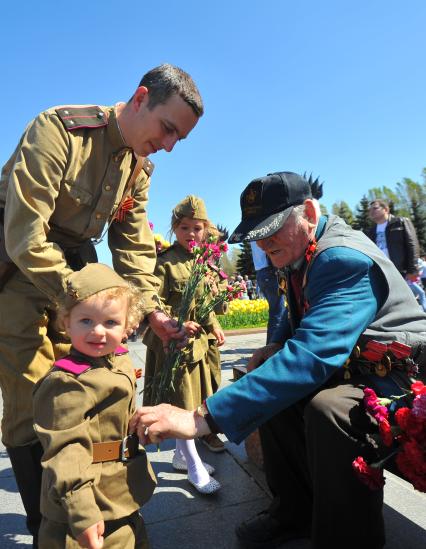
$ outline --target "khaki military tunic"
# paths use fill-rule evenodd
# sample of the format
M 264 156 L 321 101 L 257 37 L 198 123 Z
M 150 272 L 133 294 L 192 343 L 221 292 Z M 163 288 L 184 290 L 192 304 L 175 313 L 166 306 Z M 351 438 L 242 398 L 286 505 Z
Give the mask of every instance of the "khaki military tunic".
M 34 415 L 35 429 L 44 449 L 42 461 L 43 470 L 41 502 L 41 510 L 44 520 L 65 525 L 74 538 L 88 527 L 101 520 L 112 521 L 126 517 L 139 509 L 152 495 L 155 485 L 155 477 L 144 450 L 137 456 L 127 462 L 113 461 L 93 463 L 93 443 L 122 440 L 128 434 L 128 424 L 134 410 L 136 378 L 128 354 L 118 355 L 95 359 L 74 352 L 76 357 L 86 359 L 89 368 L 79 375 L 54 367 L 36 387 L 34 394 Z M 42 533 L 50 530 L 44 524 L 39 541 L 41 547 L 50 547 L 48 540 L 42 538 Z
M 184 349 L 185 355 L 183 363 L 177 375 L 174 392 L 170 395 L 170 403 L 189 410 L 193 409 L 200 404 L 217 389 L 217 364 L 210 365 L 208 359 L 209 350 L 214 344 L 212 330 L 221 327 L 213 311 L 206 323 L 196 337 L 190 339 L 188 346 Z M 177 318 L 183 291 L 190 275 L 191 265 L 193 255 L 176 243 L 158 256 L 155 273 L 160 281 L 159 293 L 170 315 Z M 164 364 L 165 356 L 161 340 L 149 328 L 143 340 L 147 347 L 144 398 L 144 405 L 153 404 L 150 386 Z M 195 320 L 195 304 L 202 294 L 203 288 L 201 283 L 196 291 L 195 298 L 191 306 L 188 320 Z
M 0 181 L 0 210 L 4 208 L 4 227 L 7 252 L 19 269 L 0 292 L 0 381 L 4 402 L 2 426 L 2 441 L 8 448 L 35 443 L 37 439 L 32 427 L 31 395 L 34 383 L 46 373 L 56 358 L 68 352 L 69 347 L 61 344 L 49 321 L 52 307 L 64 297 L 67 277 L 72 271 L 66 262 L 63 250 L 76 247 L 93 238 L 99 238 L 105 225 L 110 222 L 125 193 L 133 195 L 134 205 L 121 222 L 113 221 L 108 229 L 108 243 L 112 252 L 114 269 L 125 278 L 131 280 L 143 291 L 146 315 L 154 310 L 157 304 L 153 299 L 158 283 L 153 274 L 156 258 L 154 238 L 148 224 L 146 209 L 152 165 L 147 161 L 129 193 L 126 188 L 136 163 L 133 152 L 123 143 L 113 107 L 71 107 L 51 108 L 42 113 L 29 124 L 17 148 L 3 169 Z M 80 113 L 82 117 L 71 117 L 70 113 Z

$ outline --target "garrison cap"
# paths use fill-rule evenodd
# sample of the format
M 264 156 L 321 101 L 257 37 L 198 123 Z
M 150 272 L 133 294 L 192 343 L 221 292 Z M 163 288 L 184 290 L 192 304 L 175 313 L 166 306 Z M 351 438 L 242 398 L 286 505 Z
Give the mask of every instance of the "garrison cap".
M 200 198 L 193 195 L 188 195 L 174 208 L 173 213 L 174 217 L 178 219 L 184 217 L 202 220 L 203 221 L 208 221 L 207 210 L 204 201 Z
M 99 292 L 115 287 L 128 287 L 128 283 L 110 267 L 104 264 L 98 263 L 89 263 L 80 270 L 73 273 L 67 278 L 67 288 L 66 292 L 67 296 L 65 302 L 66 306 L 73 306 Z

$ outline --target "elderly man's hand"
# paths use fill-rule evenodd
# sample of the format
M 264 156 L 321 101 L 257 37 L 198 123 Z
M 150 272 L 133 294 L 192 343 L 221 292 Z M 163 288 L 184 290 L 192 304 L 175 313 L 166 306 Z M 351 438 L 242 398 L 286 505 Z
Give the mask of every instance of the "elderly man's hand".
M 265 362 L 269 358 L 281 349 L 282 345 L 278 343 L 271 343 L 261 348 L 256 350 L 250 359 L 247 365 L 247 373 L 255 369 Z
M 184 348 L 187 344 L 187 336 L 184 329 L 179 329 L 177 321 L 169 317 L 163 311 L 153 311 L 148 317 L 150 325 L 155 334 L 162 340 L 164 347 L 167 347 L 171 340 L 176 340 L 177 344 L 177 348 Z
M 193 411 L 188 411 L 166 404 L 161 404 L 153 407 L 142 407 L 136 410 L 129 423 L 129 433 L 137 433 L 142 444 L 159 443 L 164 439 L 171 438 L 191 439 L 199 436 L 203 436 L 210 433 L 210 431 L 205 420 Z

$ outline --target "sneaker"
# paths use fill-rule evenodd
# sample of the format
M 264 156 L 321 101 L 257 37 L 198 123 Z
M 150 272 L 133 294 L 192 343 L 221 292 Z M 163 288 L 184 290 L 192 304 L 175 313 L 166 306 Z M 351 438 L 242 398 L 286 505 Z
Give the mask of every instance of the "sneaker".
M 211 451 L 217 453 L 222 452 L 225 450 L 225 446 L 221 439 L 215 434 L 211 433 L 200 438 L 201 442 Z
M 279 547 L 286 542 L 294 539 L 309 538 L 310 536 L 309 528 L 305 527 L 287 527 L 277 518 L 269 514 L 267 510 L 259 513 L 255 516 L 241 523 L 236 529 L 236 535 L 245 548 L 253 549 L 257 548 L 268 549 Z
M 207 483 L 203 484 L 199 484 L 193 481 L 188 475 L 187 479 L 197 490 L 199 492 L 202 494 L 207 495 L 213 494 L 221 488 L 221 484 L 216 480 L 209 476 L 209 480 Z
M 175 452 L 173 457 L 172 464 L 173 469 L 186 472 L 188 470 L 186 461 L 185 459 L 181 457 Z M 203 462 L 202 462 L 209 475 L 214 475 L 215 471 L 214 467 L 207 463 Z

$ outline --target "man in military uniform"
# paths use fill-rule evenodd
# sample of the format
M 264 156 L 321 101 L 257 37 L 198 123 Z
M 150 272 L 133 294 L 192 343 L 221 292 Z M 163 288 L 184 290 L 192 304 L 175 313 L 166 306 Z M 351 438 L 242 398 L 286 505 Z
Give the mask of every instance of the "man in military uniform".
M 131 421 L 130 430 L 137 428 L 140 438 L 144 440 L 147 427 L 150 439 L 156 441 L 162 437 L 194 437 L 210 432 L 223 432 L 231 441 L 239 443 L 260 425 L 266 477 L 274 498 L 270 508 L 239 525 L 236 532 L 244 547 L 273 548 L 294 538 L 311 537 L 312 548 L 382 549 L 385 543 L 383 515 L 383 488 L 373 491 L 359 481 L 352 469 L 352 460 L 361 455 L 369 462 L 378 457 L 369 437 L 377 434 L 377 423 L 368 416 L 363 405 L 363 386 L 370 386 L 381 396 L 397 395 L 407 388 L 418 366 L 420 379 L 425 377 L 426 314 L 418 307 L 413 295 L 394 265 L 363 233 L 353 230 L 337 216 L 321 216 L 318 200 L 321 194 L 320 185 L 291 172 L 278 172 L 252 181 L 241 195 L 242 221 L 228 241 L 233 243 L 254 240 L 268 255 L 275 267 L 286 268 L 287 308 L 280 326 L 271 338 L 272 343 L 255 352 L 248 366 L 249 373 L 235 383 L 208 398 L 197 410 L 185 411 L 166 405 L 139 409 Z M 372 343 L 381 353 L 368 353 Z
M 8 451 L 27 514 L 27 525 L 34 538 L 35 546 L 39 522 L 40 447 L 33 429 L 32 387 L 49 369 L 57 357 L 69 350 L 54 329 L 52 321 L 56 305 L 64 299 L 67 279 L 71 273 L 97 258 L 93 243 L 107 234 L 115 271 L 138 286 L 143 293 L 146 315 L 153 330 L 165 341 L 184 336 L 172 321 L 157 309 L 156 296 L 157 281 L 153 274 L 156 258 L 154 239 L 147 220 L 146 207 L 153 164 L 145 157 L 163 149 L 170 152 L 178 140 L 186 138 L 203 113 L 202 100 L 195 84 L 189 75 L 177 67 L 165 64 L 151 70 L 143 77 L 130 101 L 110 107 L 88 106 L 55 107 L 43 112 L 29 124 L 13 154 L 2 170 L 0 185 L 0 379 L 4 405 L 2 427 L 2 439 Z

